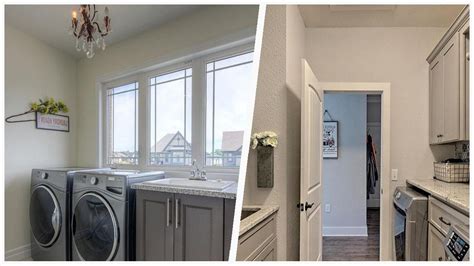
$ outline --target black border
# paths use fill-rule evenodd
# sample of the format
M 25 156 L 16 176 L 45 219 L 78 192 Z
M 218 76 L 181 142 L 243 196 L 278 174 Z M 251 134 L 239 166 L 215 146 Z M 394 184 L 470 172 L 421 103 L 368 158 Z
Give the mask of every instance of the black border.
M 35 125 L 36 129 L 46 130 L 53 131 L 66 132 L 70 132 L 70 117 L 65 115 L 52 114 L 48 114 L 46 115 L 50 115 L 57 116 L 66 117 L 68 121 L 68 129 L 66 130 L 52 129 L 46 128 L 42 128 L 38 126 L 38 117 L 40 113 L 39 112 L 35 112 Z

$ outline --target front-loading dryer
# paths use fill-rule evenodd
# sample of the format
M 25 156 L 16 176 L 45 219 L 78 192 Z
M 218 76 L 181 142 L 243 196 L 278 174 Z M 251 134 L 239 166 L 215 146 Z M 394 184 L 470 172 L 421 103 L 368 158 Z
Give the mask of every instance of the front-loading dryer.
M 164 172 L 145 172 L 121 170 L 108 170 L 74 174 L 73 200 L 72 235 L 72 260 L 99 261 L 120 261 L 135 260 L 135 191 L 129 187 L 135 183 L 164 178 Z
M 70 230 L 71 208 L 71 194 L 72 190 L 73 174 L 79 171 L 86 171 L 94 169 L 79 168 L 63 168 L 33 169 L 31 176 L 30 201 L 29 211 L 31 247 L 31 256 L 33 260 L 45 260 L 49 261 L 58 260 L 64 261 L 71 260 L 71 237 Z

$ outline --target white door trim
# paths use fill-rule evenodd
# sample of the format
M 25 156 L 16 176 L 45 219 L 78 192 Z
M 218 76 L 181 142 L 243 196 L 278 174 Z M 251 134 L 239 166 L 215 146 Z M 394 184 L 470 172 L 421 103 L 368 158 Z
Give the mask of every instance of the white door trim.
M 392 221 L 390 183 L 390 98 L 390 91 L 391 83 L 385 83 L 339 82 L 319 82 L 320 86 L 324 92 L 337 93 L 343 92 L 371 94 L 381 94 L 381 172 L 381 182 L 380 211 L 380 260 L 386 261 L 388 260 L 392 260 L 392 243 L 391 239 L 392 231 Z

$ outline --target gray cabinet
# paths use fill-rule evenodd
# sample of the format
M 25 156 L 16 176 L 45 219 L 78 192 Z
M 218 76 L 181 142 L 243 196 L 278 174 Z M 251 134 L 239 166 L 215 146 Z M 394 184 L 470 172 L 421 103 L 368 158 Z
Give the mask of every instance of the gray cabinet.
M 468 140 L 469 136 L 468 132 L 469 102 L 468 98 L 469 84 L 467 80 L 466 74 L 469 68 L 466 54 L 469 52 L 465 45 L 469 40 L 469 9 L 467 6 L 446 33 L 431 53 L 427 59 L 429 66 L 429 99 L 430 121 L 429 138 L 430 144 L 452 143 L 452 142 Z
M 225 239 L 225 228 L 232 227 L 232 223 L 225 226 L 225 205 L 235 206 L 233 199 L 226 204 L 225 199 L 200 196 L 138 190 L 136 207 L 137 247 L 137 260 L 145 260 L 162 261 L 166 260 L 185 261 L 222 261 L 227 259 L 228 253 L 224 248 L 230 246 L 230 239 Z

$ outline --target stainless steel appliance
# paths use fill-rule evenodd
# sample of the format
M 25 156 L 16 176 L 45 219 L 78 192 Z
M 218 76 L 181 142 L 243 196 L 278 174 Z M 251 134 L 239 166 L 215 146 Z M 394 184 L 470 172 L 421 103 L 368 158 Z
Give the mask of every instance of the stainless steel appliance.
M 164 178 L 164 172 L 146 172 L 119 170 L 107 170 L 84 173 L 79 173 L 74 176 L 73 199 L 72 238 L 72 254 L 73 260 L 99 261 L 112 260 L 118 261 L 135 260 L 135 191 L 129 187 L 135 183 Z
M 71 208 L 71 197 L 73 178 L 73 174 L 77 172 L 93 170 L 94 169 L 79 168 L 58 168 L 36 169 L 32 169 L 31 179 L 30 200 L 29 213 L 31 240 L 31 256 L 33 260 L 45 260 L 49 261 L 56 260 L 71 260 L 71 236 L 70 232 Z
M 469 240 L 469 229 L 465 227 L 458 225 L 454 225 L 450 227 L 443 244 L 446 254 L 447 260 L 452 261 L 469 261 L 469 247 L 470 249 Z
M 404 187 L 396 187 L 393 200 L 395 212 L 394 215 L 394 232 L 393 236 L 395 251 L 395 257 L 397 261 L 424 261 L 427 259 L 428 209 L 428 197 L 410 188 Z

